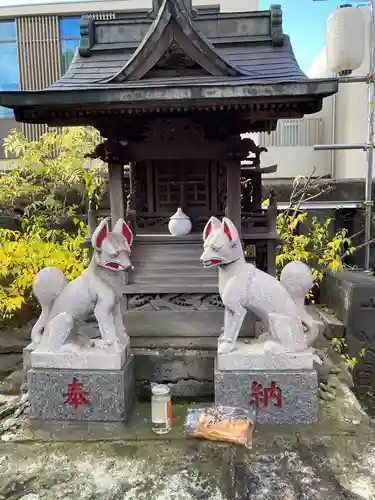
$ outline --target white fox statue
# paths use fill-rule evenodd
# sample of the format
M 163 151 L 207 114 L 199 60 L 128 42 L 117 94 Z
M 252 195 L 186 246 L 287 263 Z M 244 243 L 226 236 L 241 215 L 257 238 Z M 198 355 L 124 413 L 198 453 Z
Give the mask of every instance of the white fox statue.
M 129 340 L 123 323 L 120 306 L 121 289 L 123 285 L 123 273 L 133 268 L 130 259 L 133 236 L 131 231 L 123 220 L 119 218 L 111 233 L 109 229 L 109 217 L 96 228 L 91 240 L 94 253 L 88 268 L 77 278 L 69 282 L 63 273 L 56 267 L 44 268 L 36 275 L 33 286 L 33 290 L 42 310 L 40 316 L 31 333 L 32 348 L 39 351 L 57 351 L 62 348 L 75 349 L 80 346 L 76 343 L 77 337 L 73 332 L 76 325 L 94 313 L 104 345 L 108 346 L 116 352 L 121 351 L 121 346 L 127 345 Z
M 313 278 L 309 267 L 302 262 L 294 261 L 285 266 L 281 274 L 280 281 L 245 261 L 242 245 L 236 228 L 229 218 L 223 218 L 222 222 L 212 216 L 206 225 L 203 233 L 204 249 L 201 259 L 205 267 L 219 266 L 219 292 L 225 308 L 224 327 L 218 343 L 218 354 L 224 354 L 233 351 L 247 310 L 251 310 L 262 322 L 267 331 L 273 347 L 277 350 L 292 352 L 300 352 L 308 350 L 311 344 L 316 338 L 319 332 L 318 324 L 309 316 L 304 307 L 304 298 L 313 285 Z

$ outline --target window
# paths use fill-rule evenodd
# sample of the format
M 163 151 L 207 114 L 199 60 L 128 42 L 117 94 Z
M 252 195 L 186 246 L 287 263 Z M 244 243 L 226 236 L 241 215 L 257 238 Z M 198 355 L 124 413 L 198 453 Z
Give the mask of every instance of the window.
M 306 118 L 302 119 L 282 119 L 278 121 L 276 130 L 268 134 L 263 132 L 259 134 L 259 142 L 262 146 L 271 147 L 310 147 L 323 141 L 324 121 L 320 118 Z
M 302 125 L 301 120 L 285 120 L 282 125 L 281 135 L 282 137 L 280 141 L 282 145 L 290 147 L 295 147 L 305 145 L 301 140 Z
M 19 90 L 19 76 L 18 57 L 16 35 L 16 26 L 15 21 L 0 21 L 0 90 L 4 91 Z M 13 118 L 13 111 L 7 108 L 0 107 L 0 118 Z
M 71 63 L 80 40 L 80 17 L 75 18 L 71 17 L 72 18 L 64 18 L 60 19 L 60 36 L 61 54 L 61 58 L 62 74 L 65 74 L 69 67 Z

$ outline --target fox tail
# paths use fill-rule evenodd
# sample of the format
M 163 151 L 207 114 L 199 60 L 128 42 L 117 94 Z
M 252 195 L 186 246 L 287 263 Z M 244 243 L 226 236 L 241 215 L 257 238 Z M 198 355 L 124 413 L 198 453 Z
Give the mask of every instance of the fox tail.
M 305 263 L 298 261 L 293 261 L 289 263 L 282 269 L 280 277 L 280 282 L 287 291 L 299 308 L 301 320 L 305 329 L 306 340 L 310 346 L 316 339 L 319 333 L 319 325 L 307 312 L 305 308 L 305 300 L 306 296 L 311 289 L 314 283 L 314 281 L 311 270 Z
M 41 313 L 37 321 L 32 330 L 31 335 L 32 344 L 35 345 L 39 344 L 45 329 L 49 320 L 49 315 L 55 301 L 67 284 L 68 281 L 64 274 L 57 267 L 47 267 L 38 272 L 34 280 L 33 287 L 33 291 L 41 307 Z

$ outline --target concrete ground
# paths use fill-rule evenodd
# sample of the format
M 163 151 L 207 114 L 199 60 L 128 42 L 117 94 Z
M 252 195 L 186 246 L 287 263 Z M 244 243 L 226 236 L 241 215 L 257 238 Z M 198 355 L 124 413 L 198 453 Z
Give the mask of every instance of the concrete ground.
M 16 398 L 0 401 L 0 478 L 0 499 L 47 500 L 275 500 L 375 500 L 375 426 L 346 386 L 340 384 L 335 402 L 321 402 L 319 423 L 309 426 L 257 426 L 253 438 L 253 446 L 250 450 L 232 445 L 185 439 L 183 428 L 186 405 L 173 405 L 173 430 L 168 436 L 157 436 L 150 430 L 150 404 L 138 404 L 128 425 L 76 424 L 31 426 L 27 419 L 27 403 Z

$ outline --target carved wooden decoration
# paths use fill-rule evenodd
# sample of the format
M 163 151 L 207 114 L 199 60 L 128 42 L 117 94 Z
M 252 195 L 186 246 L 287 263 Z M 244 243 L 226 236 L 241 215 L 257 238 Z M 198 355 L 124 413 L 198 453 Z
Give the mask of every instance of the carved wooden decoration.
M 231 138 L 228 142 L 227 146 L 226 159 L 233 161 L 242 161 L 247 160 L 253 168 L 260 168 L 260 157 L 261 153 L 269 151 L 266 148 L 261 146 L 257 146 L 253 140 L 249 138 L 243 138 L 242 140 L 239 135 Z M 250 156 L 251 152 L 254 156 Z
M 175 68 L 181 66 L 185 69 L 191 67 L 192 61 L 196 67 L 201 68 L 206 74 L 220 76 L 236 75 L 242 73 L 218 54 L 213 46 L 196 27 L 191 16 L 191 10 L 186 8 L 182 0 L 165 0 L 160 6 L 156 16 L 156 20 L 151 27 L 148 33 L 134 54 L 127 62 L 121 73 L 117 74 L 109 83 L 116 83 L 127 80 L 139 80 L 147 76 L 149 72 L 157 70 L 157 63 L 163 67 L 166 63 Z
M 222 214 L 225 212 L 226 204 L 226 193 L 227 189 L 226 180 L 226 168 L 224 164 L 220 163 L 218 168 L 217 187 L 217 212 Z
M 177 162 L 173 161 L 160 161 L 154 162 L 155 168 L 155 175 L 156 211 L 163 213 L 174 212 L 178 205 L 189 212 L 189 215 L 209 213 L 210 209 L 210 199 L 209 162 L 205 161 L 189 160 L 182 159 Z
M 199 76 L 209 75 L 210 74 L 195 62 L 192 58 L 187 55 L 179 44 L 174 39 L 171 44 L 163 55 L 150 71 L 146 74 L 144 78 L 153 78 L 171 76 L 171 77 L 192 75 Z
M 144 142 L 155 144 L 170 142 L 187 142 L 191 143 L 198 142 L 200 143 L 205 141 L 204 133 L 200 125 L 191 120 L 175 118 L 167 119 L 169 118 L 162 118 L 160 119 L 156 119 L 149 123 L 143 134 Z
M 192 310 L 198 311 L 217 310 L 223 310 L 223 305 L 219 295 L 220 294 L 148 294 L 146 295 L 141 294 L 137 295 L 128 295 L 128 311 L 143 311 L 148 310 L 156 311 L 167 310 L 171 311 Z
M 129 162 L 129 157 L 127 151 L 127 141 L 107 140 L 101 143 L 96 146 L 93 152 L 86 155 L 87 158 L 97 158 L 101 159 L 104 163 L 114 163 L 124 165 Z
M 154 233 L 168 233 L 168 223 L 171 217 L 167 216 L 162 216 L 155 214 L 142 214 L 136 217 L 137 225 L 138 229 L 148 233 L 150 232 Z M 197 216 L 192 215 L 190 218 L 192 225 L 192 233 L 202 233 L 203 230 L 210 216 L 209 215 Z

